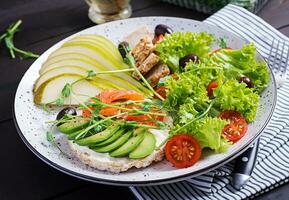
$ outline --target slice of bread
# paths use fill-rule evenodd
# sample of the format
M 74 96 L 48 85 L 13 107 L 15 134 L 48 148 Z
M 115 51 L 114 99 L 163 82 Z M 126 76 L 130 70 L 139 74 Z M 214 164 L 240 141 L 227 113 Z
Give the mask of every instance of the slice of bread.
M 124 172 L 133 167 L 140 168 L 149 166 L 153 162 L 161 161 L 164 157 L 164 147 L 160 148 L 161 149 L 155 151 L 147 157 L 140 159 L 118 158 L 112 157 L 107 153 L 98 153 L 84 146 L 80 146 L 76 144 L 69 140 L 69 145 L 74 155 L 83 163 L 89 166 L 97 169 L 102 170 L 108 171 L 116 173 Z M 150 130 L 155 135 L 156 139 L 156 146 L 162 143 L 161 142 L 165 140 L 168 133 L 168 130 Z

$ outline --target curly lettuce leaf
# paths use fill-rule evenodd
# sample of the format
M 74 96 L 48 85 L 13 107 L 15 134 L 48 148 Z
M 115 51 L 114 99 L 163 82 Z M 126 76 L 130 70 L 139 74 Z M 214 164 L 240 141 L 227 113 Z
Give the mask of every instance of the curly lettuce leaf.
M 245 83 L 239 83 L 238 81 L 234 80 L 229 80 L 226 82 L 221 86 L 215 89 L 213 92 L 216 97 L 215 101 L 216 99 L 215 105 L 221 108 L 221 110 L 234 110 L 239 112 L 245 117 L 248 122 L 252 122 L 255 118 L 257 110 L 259 103 L 259 95 L 253 91 L 254 90 L 249 89 Z
M 176 72 L 180 71 L 179 68 L 179 59 L 189 54 L 194 54 L 198 56 L 202 60 L 207 57 L 209 52 L 210 52 L 212 43 L 213 43 L 214 39 L 213 35 L 203 32 L 198 33 L 188 32 L 175 32 L 170 35 L 166 35 L 163 41 L 156 46 L 156 51 L 159 53 L 160 59 L 163 63 L 165 63 L 170 67 L 172 71 Z
M 209 98 L 208 98 L 205 84 L 201 84 L 201 80 L 197 75 L 196 77 L 193 73 L 187 72 L 186 73 L 182 73 L 177 76 L 179 77 L 177 80 L 172 78 L 168 79 L 165 84 L 168 89 L 167 96 L 167 97 L 164 103 L 164 107 L 170 111 L 173 110 L 178 110 L 181 105 L 185 103 L 189 98 L 193 103 L 194 101 L 194 105 L 201 105 L 206 104 L 209 102 Z
M 225 50 L 225 49 L 213 54 L 210 59 L 209 63 L 218 66 L 223 67 L 225 71 L 225 75 L 227 78 L 231 78 L 239 80 L 242 75 L 249 77 L 253 81 L 254 85 L 253 90 L 259 93 L 263 92 L 263 89 L 267 87 L 269 80 L 269 74 L 268 69 L 264 61 L 257 61 L 255 57 L 256 49 L 253 43 L 245 45 L 241 49 L 233 50 Z
M 221 85 L 224 78 L 223 69 L 219 67 L 207 67 L 207 65 L 202 63 L 198 64 L 191 62 L 189 62 L 186 67 L 185 72 L 178 74 L 178 79 L 169 78 L 165 81 L 165 85 L 168 89 L 167 93 L 167 97 L 164 103 L 164 107 L 169 111 L 173 118 L 175 124 L 184 121 L 184 118 L 189 118 L 191 119 L 196 116 L 205 111 L 209 105 L 211 101 L 207 94 L 207 86 L 212 80 L 216 80 Z M 219 111 L 213 108 L 209 112 L 209 116 L 218 116 Z
M 232 143 L 230 142 L 222 136 L 222 130 L 225 125 L 229 123 L 228 122 L 219 118 L 205 117 L 200 120 L 196 121 L 188 126 L 184 129 L 182 129 L 182 133 L 183 132 L 190 134 L 196 138 L 200 144 L 202 148 L 208 148 L 215 151 L 220 152 L 225 152 Z M 178 123 L 175 127 L 176 129 L 181 126 L 183 125 Z M 184 123 L 186 123 L 190 121 L 189 119 L 188 121 Z
M 222 130 L 227 123 L 228 125 L 228 122 L 219 118 L 215 118 L 207 117 L 202 120 L 199 121 L 198 129 L 196 130 L 194 135 L 198 141 L 199 141 L 202 148 L 206 148 L 205 147 L 209 148 L 218 152 L 222 152 L 226 151 L 230 144 L 227 140 L 222 137 Z

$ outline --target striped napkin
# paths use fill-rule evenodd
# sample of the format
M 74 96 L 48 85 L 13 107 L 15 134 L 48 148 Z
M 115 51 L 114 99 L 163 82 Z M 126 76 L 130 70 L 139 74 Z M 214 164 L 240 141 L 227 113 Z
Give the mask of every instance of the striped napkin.
M 175 199 L 180 200 L 195 199 L 199 200 L 202 199 L 234 199 L 238 200 L 247 198 L 257 196 L 287 182 L 289 177 L 289 160 L 288 158 L 289 150 L 289 77 L 287 75 L 285 84 L 278 91 L 278 99 L 275 111 L 268 125 L 262 134 L 260 140 L 259 151 L 256 165 L 251 178 L 247 184 L 239 191 L 235 190 L 231 184 L 230 177 L 234 163 L 232 162 L 216 170 L 210 172 L 201 176 L 184 181 L 166 185 L 139 187 L 130 187 L 131 190 L 139 200 L 171 200 Z M 280 40 L 285 40 L 289 42 L 289 39 L 270 25 L 255 15 L 240 7 L 229 4 L 214 15 L 205 20 L 206 23 L 218 26 L 226 30 L 233 32 L 249 41 L 254 42 L 258 50 L 264 58 L 268 57 L 273 38 Z M 289 50 L 285 48 L 285 54 Z

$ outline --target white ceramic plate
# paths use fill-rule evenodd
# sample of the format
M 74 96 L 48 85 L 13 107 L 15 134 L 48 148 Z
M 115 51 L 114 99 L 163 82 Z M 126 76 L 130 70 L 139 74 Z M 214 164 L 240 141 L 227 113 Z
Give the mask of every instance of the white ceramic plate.
M 86 34 L 99 34 L 108 38 L 117 44 L 127 35 L 141 26 L 146 25 L 153 33 L 154 27 L 158 24 L 167 24 L 175 31 L 190 31 L 194 32 L 205 31 L 213 34 L 217 37 L 223 37 L 227 38 L 228 46 L 235 48 L 240 48 L 247 41 L 231 33 L 205 23 L 187 19 L 164 17 L 144 17 L 142 18 L 135 18 L 113 22 L 92 27 L 69 37 L 54 45 L 39 57 L 31 66 L 22 79 L 18 87 L 15 98 L 14 112 L 15 116 L 15 123 L 18 129 L 19 134 L 27 146 L 42 160 L 53 167 L 63 172 L 79 178 L 95 182 L 117 185 L 147 185 L 158 184 L 178 181 L 202 174 L 220 166 L 228 162 L 241 153 L 258 137 L 267 124 L 271 116 L 275 106 L 276 100 L 276 88 L 274 78 L 271 71 L 271 79 L 268 87 L 262 94 L 256 120 L 250 124 L 246 135 L 238 142 L 231 147 L 226 153 L 218 154 L 206 153 L 199 162 L 190 168 L 180 169 L 173 168 L 167 161 L 163 161 L 142 169 L 132 169 L 124 173 L 117 174 L 101 171 L 87 167 L 75 159 L 70 159 L 62 155 L 59 150 L 50 144 L 46 139 L 47 126 L 44 121 L 54 119 L 57 112 L 47 113 L 40 108 L 34 105 L 32 89 L 34 83 L 38 76 L 38 72 L 42 64 L 47 58 L 49 54 L 58 48 L 66 41 L 77 35 Z M 60 137 L 59 140 L 62 144 L 62 148 L 65 149 L 66 145 Z

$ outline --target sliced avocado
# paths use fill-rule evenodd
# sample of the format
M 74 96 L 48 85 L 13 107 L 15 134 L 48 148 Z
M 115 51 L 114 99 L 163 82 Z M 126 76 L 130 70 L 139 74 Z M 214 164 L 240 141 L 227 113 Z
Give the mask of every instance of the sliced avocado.
M 136 148 L 141 143 L 144 138 L 144 132 L 140 132 L 142 133 L 139 133 L 135 136 L 131 138 L 125 143 L 117 149 L 110 153 L 110 156 L 115 157 L 122 157 L 127 155 Z
M 129 154 L 129 158 L 134 159 L 144 158 L 145 157 L 151 154 L 155 149 L 156 144 L 156 140 L 154 135 L 148 132 L 146 132 L 144 138 L 138 147 L 131 152 Z
M 77 135 L 82 131 L 84 130 L 82 129 L 81 129 L 77 131 L 69 134 L 68 136 L 68 140 L 74 140 Z
M 57 127 L 59 131 L 66 134 L 70 134 L 82 129 L 88 125 L 88 121 L 84 119 L 73 119 L 73 120 L 66 122 L 62 124 Z
M 128 131 L 128 132 L 121 136 L 119 139 L 112 143 L 106 146 L 93 148 L 94 151 L 102 153 L 113 151 L 115 149 L 116 149 L 121 146 L 126 142 L 127 142 L 132 135 L 133 133 L 133 131 Z
M 125 129 L 120 129 L 117 131 L 110 137 L 106 140 L 102 141 L 102 142 L 91 145 L 88 146 L 91 148 L 103 146 L 105 146 L 115 141 L 121 137 L 126 131 Z
M 91 136 L 81 139 L 75 141 L 76 144 L 83 146 L 87 146 L 104 141 L 113 135 L 119 128 L 119 126 L 112 126 L 114 127 L 110 127 L 101 132 L 95 134 Z

